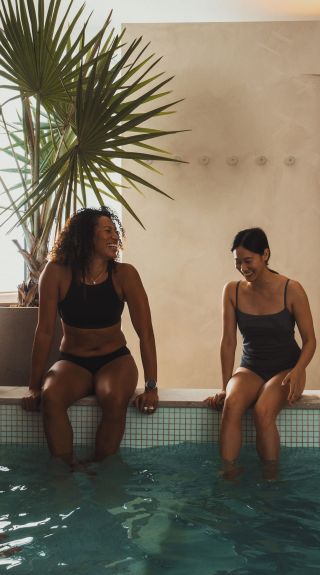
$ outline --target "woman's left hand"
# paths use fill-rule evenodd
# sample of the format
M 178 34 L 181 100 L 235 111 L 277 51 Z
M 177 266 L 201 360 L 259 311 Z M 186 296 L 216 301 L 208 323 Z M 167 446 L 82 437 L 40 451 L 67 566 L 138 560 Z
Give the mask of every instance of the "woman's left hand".
M 152 414 L 156 411 L 158 404 L 158 394 L 156 390 L 148 390 L 139 395 L 134 399 L 133 403 L 140 412 L 148 415 Z
M 291 405 L 298 400 L 301 396 L 304 390 L 305 384 L 305 370 L 300 371 L 294 368 L 286 375 L 282 382 L 281 386 L 289 385 L 289 391 L 287 399 L 288 403 Z

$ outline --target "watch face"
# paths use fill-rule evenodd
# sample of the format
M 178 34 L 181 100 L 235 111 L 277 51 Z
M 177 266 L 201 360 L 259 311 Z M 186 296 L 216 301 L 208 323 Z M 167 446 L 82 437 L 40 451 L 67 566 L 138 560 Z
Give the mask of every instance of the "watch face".
M 157 382 L 153 379 L 151 379 L 146 382 L 145 387 L 146 389 L 151 390 L 156 389 L 157 385 Z

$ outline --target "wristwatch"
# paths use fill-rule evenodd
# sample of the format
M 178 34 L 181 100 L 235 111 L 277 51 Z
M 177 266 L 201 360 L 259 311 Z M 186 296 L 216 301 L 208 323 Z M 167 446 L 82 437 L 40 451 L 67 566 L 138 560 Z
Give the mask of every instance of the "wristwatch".
M 145 382 L 145 390 L 148 391 L 157 390 L 157 381 L 154 379 L 150 379 Z

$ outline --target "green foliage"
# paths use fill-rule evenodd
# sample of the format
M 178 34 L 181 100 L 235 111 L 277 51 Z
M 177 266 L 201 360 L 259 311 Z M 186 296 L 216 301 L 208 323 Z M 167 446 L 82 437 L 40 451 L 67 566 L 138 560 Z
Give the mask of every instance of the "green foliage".
M 124 44 L 124 31 L 119 35 L 110 30 L 111 12 L 97 34 L 87 41 L 86 34 L 87 21 L 76 36 L 84 6 L 72 16 L 71 11 L 74 0 L 70 0 L 67 11 L 61 5 L 61 0 L 50 0 L 47 11 L 43 0 L 20 0 L 0 0 L 0 75 L 7 83 L 0 86 L 14 91 L 14 97 L 20 102 L 21 112 L 15 123 L 9 125 L 5 116 L 6 102 L 0 107 L 0 123 L 8 138 L 8 146 L 1 151 L 13 158 L 17 180 L 9 189 L 0 176 L 0 181 L 9 203 L 0 213 L 2 225 L 13 216 L 23 229 L 26 245 L 26 250 L 16 242 L 29 270 L 29 281 L 21 287 L 26 294 L 22 305 L 34 305 L 34 297 L 29 297 L 29 287 L 36 293 L 36 285 L 47 256 L 49 240 L 54 238 L 70 215 L 78 208 L 87 206 L 88 189 L 93 192 L 98 204 L 106 204 L 109 197 L 116 199 L 141 223 L 139 219 L 121 193 L 121 187 L 138 190 L 143 186 L 165 195 L 159 188 L 135 172 L 121 167 L 121 160 L 127 159 L 150 170 L 149 161 L 177 161 L 165 152 L 152 144 L 152 140 L 176 132 L 150 127 L 149 122 L 169 113 L 177 102 L 161 103 L 170 93 L 165 86 L 172 80 L 154 71 L 160 60 L 148 52 L 149 45 L 143 46 L 141 37 L 134 40 L 128 45 Z

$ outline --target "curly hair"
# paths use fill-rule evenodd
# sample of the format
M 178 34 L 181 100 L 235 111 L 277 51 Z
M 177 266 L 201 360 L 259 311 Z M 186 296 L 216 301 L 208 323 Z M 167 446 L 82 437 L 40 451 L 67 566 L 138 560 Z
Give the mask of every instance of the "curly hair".
M 116 228 L 119 239 L 119 244 L 120 250 L 123 246 L 122 241 L 126 235 L 118 217 L 113 210 L 106 206 L 102 206 L 98 208 L 81 208 L 68 219 L 53 246 L 49 256 L 50 261 L 71 267 L 73 274 L 84 277 L 88 271 L 89 262 L 94 252 L 94 233 L 96 224 L 101 216 L 106 216 L 112 221 Z M 113 265 L 116 264 L 114 259 Z

